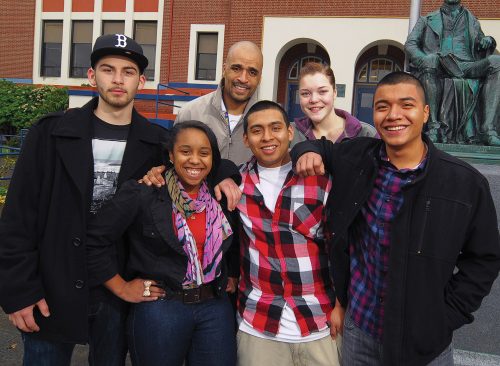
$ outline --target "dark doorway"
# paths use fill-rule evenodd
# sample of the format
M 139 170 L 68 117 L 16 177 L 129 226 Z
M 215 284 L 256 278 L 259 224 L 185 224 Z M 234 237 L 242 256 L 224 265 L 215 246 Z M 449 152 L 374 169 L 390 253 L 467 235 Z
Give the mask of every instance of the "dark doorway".
M 298 92 L 298 79 L 300 68 L 308 62 L 317 62 L 329 64 L 330 59 L 325 49 L 316 44 L 310 43 L 300 43 L 290 48 L 283 56 L 280 63 L 278 82 L 277 101 L 284 107 L 288 114 L 290 120 L 303 116 L 299 103 Z

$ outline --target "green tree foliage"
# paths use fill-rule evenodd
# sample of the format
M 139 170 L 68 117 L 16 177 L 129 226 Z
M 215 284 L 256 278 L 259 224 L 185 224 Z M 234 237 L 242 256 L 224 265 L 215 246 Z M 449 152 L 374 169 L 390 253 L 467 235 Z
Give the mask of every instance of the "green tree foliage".
M 3 178 L 12 176 L 12 173 L 17 159 L 11 156 L 0 157 L 0 177 L 4 177 Z M 0 180 L 0 214 L 6 198 L 9 182 L 10 181 L 5 180 Z
M 38 119 L 45 114 L 56 111 L 68 109 L 68 94 L 66 88 L 59 88 L 51 86 L 44 86 L 20 85 L 4 80 L 0 80 L 0 134 L 17 134 L 20 129 L 24 128 L 28 128 Z

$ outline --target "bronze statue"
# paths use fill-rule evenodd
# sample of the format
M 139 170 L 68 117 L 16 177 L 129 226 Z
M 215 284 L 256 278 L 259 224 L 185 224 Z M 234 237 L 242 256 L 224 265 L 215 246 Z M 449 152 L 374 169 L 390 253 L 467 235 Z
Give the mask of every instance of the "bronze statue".
M 469 10 L 461 5 L 459 0 L 445 0 L 440 9 L 420 18 L 407 39 L 405 48 L 410 60 L 410 70 L 424 83 L 431 112 L 428 124 L 428 134 L 432 141 L 447 143 L 470 143 L 500 146 L 498 131 L 500 124 L 500 56 L 492 54 L 496 47 L 496 42 L 492 37 L 484 35 L 477 19 Z

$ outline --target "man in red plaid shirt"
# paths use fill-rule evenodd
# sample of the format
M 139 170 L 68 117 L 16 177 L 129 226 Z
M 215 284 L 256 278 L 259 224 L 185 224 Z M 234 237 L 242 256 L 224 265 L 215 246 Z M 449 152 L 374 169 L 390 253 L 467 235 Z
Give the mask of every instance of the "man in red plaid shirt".
M 242 223 L 241 238 L 241 273 L 239 302 L 238 365 L 246 366 L 270 364 L 275 365 L 339 365 L 339 357 L 335 339 L 342 326 L 343 311 L 339 304 L 334 310 L 335 296 L 329 274 L 323 228 L 323 211 L 331 186 L 331 176 L 316 176 L 302 178 L 294 174 L 288 149 L 293 137 L 293 129 L 289 124 L 285 111 L 276 102 L 262 101 L 255 104 L 248 112 L 244 121 L 244 142 L 252 150 L 254 157 L 241 168 L 243 196 L 238 206 Z

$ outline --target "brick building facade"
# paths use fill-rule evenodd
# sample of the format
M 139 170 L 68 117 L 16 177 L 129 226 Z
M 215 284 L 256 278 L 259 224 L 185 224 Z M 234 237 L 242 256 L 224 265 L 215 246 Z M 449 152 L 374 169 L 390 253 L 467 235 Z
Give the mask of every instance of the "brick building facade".
M 262 0 L 247 1 L 215 0 L 204 0 L 200 1 L 192 0 L 183 1 L 165 0 L 164 13 L 163 40 L 168 45 L 168 37 L 172 27 L 171 47 L 167 46 L 162 54 L 162 65 L 168 65 L 170 57 L 172 65 L 170 75 L 168 68 L 162 68 L 161 77 L 163 81 L 174 81 L 185 82 L 187 73 L 187 63 L 188 51 L 187 44 L 190 24 L 225 24 L 225 39 L 224 56 L 230 45 L 239 40 L 246 39 L 261 45 L 263 20 L 264 16 L 283 17 L 297 16 L 304 17 L 356 17 L 409 18 L 410 0 L 400 1 L 394 0 L 390 1 L 376 0 L 364 1 L 350 0 L 346 1 L 334 0 L 315 2 L 300 0 L 270 1 Z M 462 2 L 479 18 L 495 18 L 500 20 L 500 4 L 496 1 L 471 0 Z M 422 15 L 438 8 L 443 2 L 439 0 L 422 0 Z M 173 9 L 174 22 L 170 21 Z
M 35 18 L 35 8 L 34 1 L 30 0 L 20 0 L 16 1 L 0 0 L 0 77 L 7 78 L 25 79 L 32 80 Z

